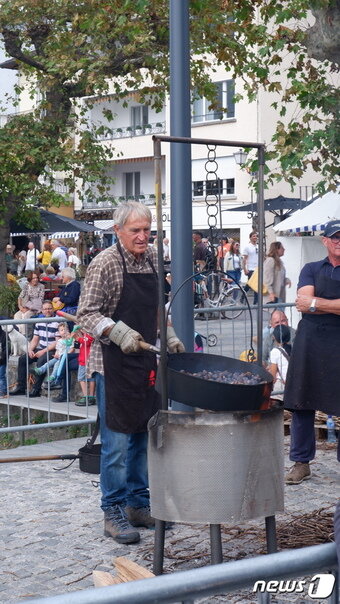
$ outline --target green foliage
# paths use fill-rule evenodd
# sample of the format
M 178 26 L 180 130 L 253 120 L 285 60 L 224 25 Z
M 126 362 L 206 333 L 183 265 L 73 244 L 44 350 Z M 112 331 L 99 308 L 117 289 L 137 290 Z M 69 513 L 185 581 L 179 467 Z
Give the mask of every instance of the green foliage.
M 14 313 L 18 310 L 18 304 L 17 300 L 21 290 L 19 286 L 15 283 L 7 284 L 0 284 L 0 314 L 9 317 L 13 317 Z
M 0 0 L 0 30 L 8 55 L 15 59 L 25 79 L 17 84 L 17 95 L 28 85 L 31 98 L 35 98 L 36 88 L 40 90 L 42 100 L 31 114 L 14 116 L 0 130 L 0 223 L 8 229 L 0 232 L 0 254 L 8 237 L 9 220 L 14 216 L 30 223 L 35 220 L 33 204 L 47 207 L 64 203 L 66 199 L 53 189 L 55 175 L 63 179 L 71 194 L 76 190 L 80 198 L 97 201 L 112 200 L 109 191 L 112 180 L 106 174 L 107 162 L 115 158 L 112 147 L 98 143 L 98 137 L 108 138 L 114 127 L 114 114 L 106 108 L 103 116 L 108 124 L 88 125 L 87 116 L 95 95 L 111 94 L 124 105 L 131 89 L 138 90 L 140 102 L 149 104 L 160 112 L 169 86 L 169 0 L 56 0 Z M 243 85 L 236 90 L 236 101 L 245 96 L 251 101 L 256 100 L 259 90 L 264 89 L 273 94 L 273 107 L 278 113 L 277 129 L 268 149 L 273 163 L 268 182 L 284 178 L 294 184 L 309 167 L 314 169 L 321 191 L 335 185 L 339 168 L 339 92 L 335 78 L 335 66 L 330 62 L 311 59 L 310 35 L 312 20 L 309 10 L 325 17 L 325 22 L 335 22 L 337 6 L 332 0 L 208 0 L 190 0 L 191 75 L 192 89 L 209 99 L 213 109 L 219 105 L 209 75 L 219 65 L 225 66 L 231 77 L 240 79 Z M 336 29 L 332 38 L 340 39 Z
M 25 440 L 25 445 L 34 445 L 38 443 L 38 439 L 34 437 L 30 437 L 26 439 Z

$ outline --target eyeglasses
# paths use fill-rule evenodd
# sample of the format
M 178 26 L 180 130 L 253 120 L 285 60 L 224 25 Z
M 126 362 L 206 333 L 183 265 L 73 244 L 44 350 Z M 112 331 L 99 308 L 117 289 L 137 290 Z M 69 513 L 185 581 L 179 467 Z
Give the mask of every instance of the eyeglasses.
M 340 233 L 335 233 L 335 234 L 329 237 L 332 241 L 333 242 L 339 242 L 340 240 Z

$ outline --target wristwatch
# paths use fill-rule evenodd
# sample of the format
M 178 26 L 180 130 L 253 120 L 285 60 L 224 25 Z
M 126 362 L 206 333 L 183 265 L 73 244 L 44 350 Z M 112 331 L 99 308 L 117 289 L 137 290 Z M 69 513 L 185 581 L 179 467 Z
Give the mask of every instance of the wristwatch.
M 313 298 L 311 304 L 309 308 L 309 312 L 313 313 L 314 312 L 316 311 L 316 298 Z

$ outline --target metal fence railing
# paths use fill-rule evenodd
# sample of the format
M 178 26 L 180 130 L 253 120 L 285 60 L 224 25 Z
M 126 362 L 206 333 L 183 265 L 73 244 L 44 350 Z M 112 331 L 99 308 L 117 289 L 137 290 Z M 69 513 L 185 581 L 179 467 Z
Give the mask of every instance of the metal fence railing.
M 24 435 L 25 431 L 39 430 L 47 428 L 58 428 L 70 426 L 90 425 L 96 422 L 97 407 L 89 407 L 87 403 L 84 407 L 77 407 L 72 397 L 71 387 L 72 383 L 72 375 L 66 362 L 66 387 L 67 399 L 65 403 L 54 404 L 52 398 L 60 391 L 52 390 L 48 386 L 43 395 L 37 399 L 33 399 L 29 396 L 31 368 L 35 366 L 28 363 L 28 346 L 35 323 L 65 322 L 65 318 L 59 317 L 45 318 L 39 317 L 19 321 L 8 319 L 0 321 L 1 328 L 8 334 L 8 326 L 24 325 L 26 332 L 26 340 L 22 348 L 18 351 L 20 354 L 13 355 L 13 347 L 10 335 L 7 339 L 6 352 L 6 378 L 7 390 L 5 396 L 1 399 L 0 416 L 0 434 L 6 434 L 18 432 L 20 436 L 20 444 L 24 444 Z M 26 394 L 18 396 L 13 396 L 10 391 L 17 381 L 19 355 L 26 354 Z M 65 416 L 65 420 L 60 420 L 60 415 Z M 39 421 L 35 420 L 38 413 Z M 47 376 L 51 375 L 48 369 Z
M 309 576 L 311 579 L 303 579 L 296 583 L 295 593 L 301 598 L 309 595 L 312 601 L 325 602 L 325 604 L 335 604 L 339 602 L 339 597 L 336 547 L 333 543 L 291 550 L 185 571 L 177 572 L 170 575 L 163 575 L 153 578 L 106 587 L 75 592 L 44 598 L 30 600 L 31 604 L 103 604 L 165 604 L 172 603 L 193 604 L 195 600 L 219 594 L 225 594 L 249 588 L 248 597 L 251 593 L 262 604 L 271 602 L 271 593 L 275 592 L 275 584 L 279 596 L 288 591 L 293 596 L 295 582 L 291 581 L 288 588 L 285 580 Z M 334 577 L 322 578 L 327 573 L 332 573 Z M 265 590 L 269 581 L 275 582 L 268 586 L 270 591 Z

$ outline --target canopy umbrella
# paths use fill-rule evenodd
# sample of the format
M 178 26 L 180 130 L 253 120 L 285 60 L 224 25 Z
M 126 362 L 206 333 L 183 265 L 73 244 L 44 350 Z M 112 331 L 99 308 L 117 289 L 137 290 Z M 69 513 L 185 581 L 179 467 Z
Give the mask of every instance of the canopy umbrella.
M 11 236 L 17 236 L 29 234 L 52 235 L 56 238 L 76 237 L 81 232 L 91 232 L 99 234 L 103 231 L 92 225 L 86 222 L 63 216 L 43 209 L 39 209 L 41 221 L 40 226 L 33 228 L 12 220 L 10 222 L 10 226 Z
M 275 215 L 274 224 L 276 224 L 277 220 L 281 221 L 291 215 L 295 211 L 304 208 L 311 203 L 312 200 L 306 201 L 299 198 L 289 198 L 282 195 L 277 196 L 277 197 L 264 200 L 264 210 L 269 211 Z M 254 202 L 230 209 L 229 211 L 245 211 L 251 214 L 257 213 L 257 203 Z

